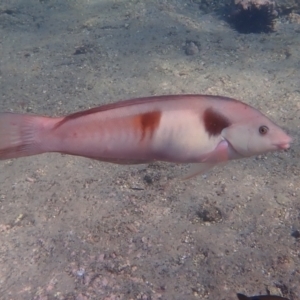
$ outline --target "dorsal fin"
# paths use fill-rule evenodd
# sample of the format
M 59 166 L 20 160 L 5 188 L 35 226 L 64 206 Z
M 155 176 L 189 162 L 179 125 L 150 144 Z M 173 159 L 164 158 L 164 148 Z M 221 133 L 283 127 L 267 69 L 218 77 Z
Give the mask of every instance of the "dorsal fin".
M 193 98 L 198 98 L 200 101 L 209 98 L 213 100 L 235 101 L 238 102 L 240 101 L 231 98 L 219 96 L 208 95 L 186 94 L 183 95 L 168 95 L 154 96 L 146 97 L 131 99 L 103 105 L 86 110 L 73 113 L 69 115 L 64 118 L 58 123 L 57 122 L 56 128 L 60 126 L 69 120 L 78 118 L 87 115 L 99 112 L 104 111 L 115 109 L 123 107 L 143 104 L 151 102 L 168 101 L 183 99 L 182 100 L 186 99 L 187 100 Z

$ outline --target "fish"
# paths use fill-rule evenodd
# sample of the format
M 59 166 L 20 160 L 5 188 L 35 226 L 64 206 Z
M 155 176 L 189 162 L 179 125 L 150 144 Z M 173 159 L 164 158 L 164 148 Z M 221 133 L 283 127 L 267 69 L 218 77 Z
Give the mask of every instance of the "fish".
M 245 295 L 238 293 L 237 296 L 239 300 L 289 300 L 288 298 L 280 297 L 282 296 L 272 295 L 262 295 L 249 297 Z
M 51 117 L 29 114 L 5 112 L 0 113 L 0 160 L 10 159 L 52 152 L 85 157 L 102 161 L 120 164 L 141 164 L 162 161 L 176 163 L 190 163 L 194 165 L 187 178 L 195 176 L 217 165 L 231 160 L 244 158 L 272 151 L 289 149 L 292 139 L 287 133 L 259 111 L 243 102 L 232 98 L 218 96 L 190 94 L 186 95 L 171 95 L 155 96 L 126 100 L 77 112 L 61 117 Z

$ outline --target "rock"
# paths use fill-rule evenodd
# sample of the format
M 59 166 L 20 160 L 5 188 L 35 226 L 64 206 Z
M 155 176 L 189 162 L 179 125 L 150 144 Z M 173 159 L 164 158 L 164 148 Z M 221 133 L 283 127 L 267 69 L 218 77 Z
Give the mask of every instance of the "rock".
M 254 33 L 271 32 L 275 30 L 275 20 L 278 15 L 278 13 L 275 8 L 275 2 L 270 0 L 234 0 L 231 6 L 227 15 L 227 19 L 230 25 L 234 28 L 241 33 Z
M 199 53 L 199 45 L 198 47 L 197 42 L 191 41 L 186 41 L 185 50 L 185 54 L 188 55 L 194 55 L 198 53 Z

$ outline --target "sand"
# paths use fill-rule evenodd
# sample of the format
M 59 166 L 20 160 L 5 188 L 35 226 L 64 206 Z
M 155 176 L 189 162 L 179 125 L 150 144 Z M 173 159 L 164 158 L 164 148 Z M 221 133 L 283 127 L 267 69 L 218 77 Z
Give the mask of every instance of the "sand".
M 49 154 L 0 162 L 0 299 L 70 299 L 74 300 L 95 299 L 114 300 L 118 299 L 165 300 L 191 299 L 234 300 L 237 292 L 252 295 L 271 293 L 288 297 L 292 300 L 300 299 L 300 164 L 299 132 L 300 125 L 300 16 L 296 15 L 278 19 L 275 33 L 242 35 L 236 32 L 216 14 L 203 14 L 193 1 L 175 0 L 162 1 L 148 0 L 117 1 L 91 0 L 58 1 L 52 0 L 8 0 L 0 2 L 0 111 L 26 112 L 57 116 L 119 100 L 152 95 L 190 93 L 222 95 L 240 99 L 262 111 L 294 137 L 294 142 L 290 150 L 237 161 L 216 168 L 208 174 L 185 181 L 178 180 L 190 167 L 163 163 L 135 166 L 120 166 L 67 155 Z

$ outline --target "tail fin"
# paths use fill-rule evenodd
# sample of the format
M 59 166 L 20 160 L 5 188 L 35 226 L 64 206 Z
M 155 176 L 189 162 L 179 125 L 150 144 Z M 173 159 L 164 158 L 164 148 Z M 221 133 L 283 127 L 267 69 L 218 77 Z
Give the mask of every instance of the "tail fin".
M 7 113 L 0 113 L 0 160 L 20 157 L 33 155 L 38 154 L 45 152 L 42 146 L 42 138 L 41 140 L 43 129 L 44 131 L 43 119 L 49 119 L 42 117 L 36 116 L 23 114 Z

